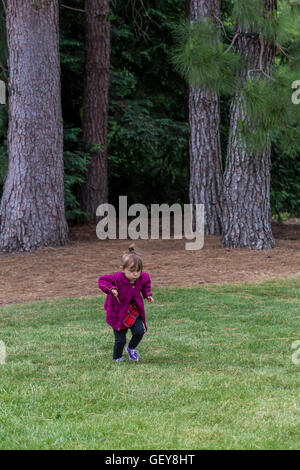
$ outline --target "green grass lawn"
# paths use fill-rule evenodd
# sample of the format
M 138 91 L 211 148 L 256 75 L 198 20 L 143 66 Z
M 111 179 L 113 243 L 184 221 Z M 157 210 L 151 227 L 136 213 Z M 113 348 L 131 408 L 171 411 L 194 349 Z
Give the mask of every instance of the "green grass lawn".
M 112 329 L 105 323 L 104 295 L 88 299 L 61 299 L 0 307 L 0 339 L 6 343 L 7 361 L 0 368 L 0 449 L 274 449 L 300 449 L 300 366 L 292 363 L 292 342 L 300 339 L 300 277 L 286 281 L 271 281 L 259 284 L 241 284 L 192 288 L 153 288 L 155 303 L 146 307 L 149 330 L 138 349 L 141 355 L 140 362 L 113 363 L 112 358 L 113 336 Z

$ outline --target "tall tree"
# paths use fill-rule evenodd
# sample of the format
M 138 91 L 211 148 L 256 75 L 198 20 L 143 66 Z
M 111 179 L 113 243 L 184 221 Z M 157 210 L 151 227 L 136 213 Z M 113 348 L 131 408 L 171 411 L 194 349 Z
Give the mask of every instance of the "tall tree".
M 64 203 L 63 160 L 63 134 L 61 106 L 58 22 L 59 20 L 58 1 L 46 0 L 22 0 L 8 0 L 6 15 L 7 37 L 9 56 L 9 114 L 8 147 L 9 164 L 4 186 L 0 209 L 0 252 L 28 251 L 41 245 L 62 245 L 68 243 L 68 228 L 65 217 Z
M 110 31 L 109 8 L 109 0 L 85 0 L 85 39 L 86 43 L 84 96 L 83 101 L 83 139 L 88 144 L 91 155 L 91 161 L 89 165 L 85 183 L 81 186 L 81 206 L 90 216 L 90 222 L 96 223 L 96 210 L 99 205 L 108 201 L 107 154 L 107 131 L 108 109 L 109 73 L 110 61 Z
M 276 245 L 271 230 L 270 197 L 271 140 L 267 135 L 264 150 L 260 152 L 251 151 L 240 137 L 240 127 L 243 122 L 251 126 L 251 121 L 248 117 L 243 98 L 243 90 L 238 90 L 232 101 L 230 111 L 230 126 L 228 150 L 224 177 L 222 246 L 232 248 L 270 249 Z M 276 47 L 266 40 L 259 28 L 265 21 L 275 21 L 274 13 L 277 8 L 277 0 L 264 0 L 254 2 L 259 10 L 255 12 L 262 21 L 256 21 L 254 16 L 252 21 L 243 24 L 239 17 L 235 37 L 235 51 L 242 56 L 245 66 L 240 73 L 240 77 L 245 87 L 247 80 L 255 80 L 266 79 L 274 62 Z
M 220 134 L 220 107 L 218 94 L 204 86 L 198 87 L 189 84 L 189 114 L 190 136 L 189 148 L 190 164 L 189 189 L 189 198 L 191 204 L 204 204 L 204 229 L 206 234 L 221 234 L 221 229 L 222 217 L 221 204 L 222 182 L 222 164 Z M 189 17 L 190 21 L 205 21 L 208 19 L 215 23 L 220 19 L 220 0 L 189 0 Z

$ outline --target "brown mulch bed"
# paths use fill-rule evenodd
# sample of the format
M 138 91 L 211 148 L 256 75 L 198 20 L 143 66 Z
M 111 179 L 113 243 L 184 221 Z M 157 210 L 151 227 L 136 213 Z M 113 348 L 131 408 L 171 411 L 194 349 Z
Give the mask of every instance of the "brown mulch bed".
M 300 281 L 300 224 L 274 224 L 272 226 L 276 244 L 275 249 L 264 251 L 255 251 L 243 249 L 228 250 L 220 247 L 220 236 L 206 236 L 203 249 L 196 251 L 185 251 L 185 240 L 135 240 L 136 250 L 143 256 L 144 270 L 150 273 L 153 286 L 193 286 L 234 282 L 256 282 L 279 278 L 283 279 L 298 276 Z M 30 253 L 0 255 L 0 304 L 21 303 L 44 299 L 68 297 L 88 297 L 102 294 L 98 288 L 97 280 L 100 275 L 118 271 L 122 253 L 133 242 L 129 240 L 98 240 L 94 225 L 86 226 L 70 226 L 70 244 L 62 247 L 42 247 Z

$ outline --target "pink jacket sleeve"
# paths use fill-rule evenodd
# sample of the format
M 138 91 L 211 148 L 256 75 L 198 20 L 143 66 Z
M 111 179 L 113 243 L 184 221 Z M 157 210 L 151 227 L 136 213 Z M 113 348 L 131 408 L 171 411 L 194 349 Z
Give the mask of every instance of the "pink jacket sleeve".
M 117 289 L 116 283 L 114 279 L 114 275 L 102 275 L 98 280 L 98 285 L 101 290 L 106 294 L 109 294 L 112 289 Z
M 146 298 L 150 296 L 152 296 L 151 289 L 151 281 L 150 277 L 148 273 L 145 273 L 145 281 L 141 290 L 143 297 Z

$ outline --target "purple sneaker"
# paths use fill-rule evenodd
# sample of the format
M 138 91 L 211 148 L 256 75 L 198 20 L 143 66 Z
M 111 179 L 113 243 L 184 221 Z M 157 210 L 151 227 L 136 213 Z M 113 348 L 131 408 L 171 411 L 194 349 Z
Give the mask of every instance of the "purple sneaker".
M 116 362 L 121 362 L 125 361 L 125 358 L 123 357 L 121 357 L 113 360 Z
M 128 354 L 129 359 L 133 361 L 138 361 L 140 356 L 140 355 L 136 349 L 130 349 L 127 345 L 126 350 Z

